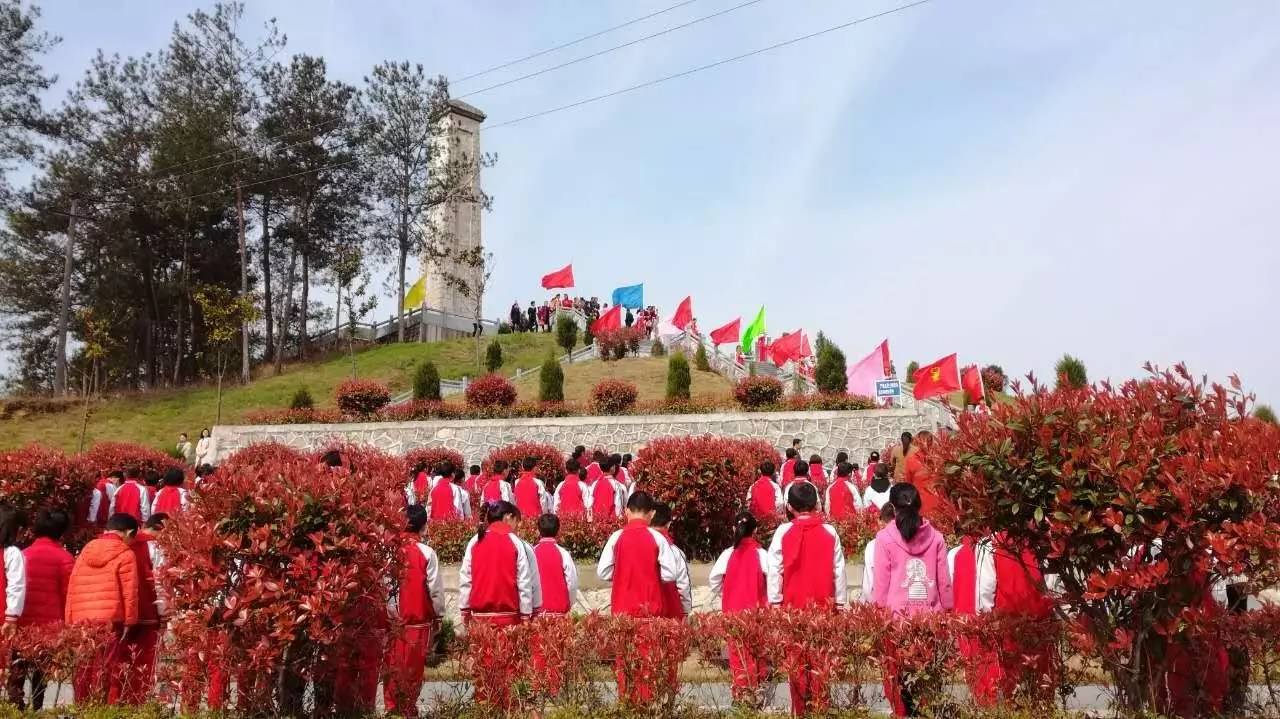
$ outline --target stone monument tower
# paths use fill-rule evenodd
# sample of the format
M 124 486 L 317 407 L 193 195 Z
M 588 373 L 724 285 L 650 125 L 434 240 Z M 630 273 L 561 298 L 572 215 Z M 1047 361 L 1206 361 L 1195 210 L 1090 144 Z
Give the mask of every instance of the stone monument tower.
M 469 334 L 475 306 L 475 298 L 462 295 L 445 278 L 450 276 L 463 278 L 468 286 L 475 287 L 474 278 L 480 273 L 475 269 L 460 265 L 450 257 L 439 261 L 428 256 L 422 259 L 426 279 L 423 308 L 424 312 L 419 334 L 420 340 L 435 341 Z M 455 99 L 450 101 L 448 114 L 440 120 L 440 148 L 436 151 L 435 164 L 440 168 L 463 159 L 474 167 L 471 181 L 476 189 L 480 186 L 480 125 L 486 118 L 484 113 L 470 104 Z M 433 241 L 443 243 L 452 255 L 482 245 L 481 206 L 477 202 L 455 201 L 429 209 L 427 230 Z M 438 317 L 437 312 L 447 313 L 445 317 Z

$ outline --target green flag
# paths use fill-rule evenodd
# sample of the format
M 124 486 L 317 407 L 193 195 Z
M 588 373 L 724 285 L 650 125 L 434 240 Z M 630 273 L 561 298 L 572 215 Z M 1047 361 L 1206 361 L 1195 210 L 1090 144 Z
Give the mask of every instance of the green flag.
M 749 354 L 753 351 L 755 339 L 766 332 L 765 319 L 765 308 L 763 305 L 758 312 L 755 318 L 746 329 L 742 337 L 741 351 L 745 355 Z

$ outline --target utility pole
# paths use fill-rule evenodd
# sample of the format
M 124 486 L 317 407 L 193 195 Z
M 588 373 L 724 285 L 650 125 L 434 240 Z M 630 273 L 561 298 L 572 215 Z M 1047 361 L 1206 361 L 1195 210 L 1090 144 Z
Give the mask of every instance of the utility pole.
M 54 392 L 57 397 L 65 396 L 67 392 L 67 363 L 66 348 L 70 317 L 70 301 L 75 241 L 75 230 L 78 206 L 77 200 L 73 199 L 71 203 L 66 234 L 65 256 L 57 331 L 56 346 Z

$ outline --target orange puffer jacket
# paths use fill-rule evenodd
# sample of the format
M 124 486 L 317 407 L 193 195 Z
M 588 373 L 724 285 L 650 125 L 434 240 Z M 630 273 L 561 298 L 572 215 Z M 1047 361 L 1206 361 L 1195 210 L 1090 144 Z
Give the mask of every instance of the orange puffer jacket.
M 131 626 L 139 622 L 139 573 L 137 559 L 130 547 L 119 535 L 109 532 L 87 544 L 77 559 L 69 583 L 66 604 L 66 623 L 109 622 Z

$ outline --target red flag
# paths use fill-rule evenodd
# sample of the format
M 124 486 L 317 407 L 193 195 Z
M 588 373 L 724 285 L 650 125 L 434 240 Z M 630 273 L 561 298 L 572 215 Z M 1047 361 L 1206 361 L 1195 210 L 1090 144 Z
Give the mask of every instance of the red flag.
M 771 344 L 770 351 L 774 366 L 782 367 L 788 361 L 797 361 L 801 358 L 802 334 L 798 331 L 786 334 Z
M 740 326 L 741 318 L 736 318 L 735 320 L 710 332 L 710 337 L 714 345 L 729 344 L 735 344 L 739 341 L 740 333 Z
M 571 288 L 575 286 L 572 264 L 570 264 L 565 267 L 557 271 L 548 274 L 542 277 L 541 284 L 544 289 L 567 288 Z
M 914 383 L 913 395 L 915 399 L 921 400 L 943 395 L 961 389 L 958 364 L 956 354 L 952 354 L 919 369 L 914 376 Z
M 894 372 L 893 371 L 888 341 L 886 338 L 881 344 L 879 348 L 882 353 L 883 369 L 883 376 L 888 377 L 893 376 Z
M 670 323 L 680 330 L 685 330 L 693 318 L 691 296 L 684 299 L 678 306 L 674 315 Z
M 621 313 L 622 305 L 615 305 L 593 322 L 591 326 L 591 331 L 593 335 L 598 335 L 602 332 L 620 328 L 622 324 Z
M 801 359 L 813 356 L 813 353 L 807 334 L 801 332 L 801 340 L 800 357 Z
M 964 367 L 961 373 L 961 384 L 964 390 L 967 404 L 978 405 L 982 405 L 984 398 L 984 390 L 980 371 L 976 364 Z

